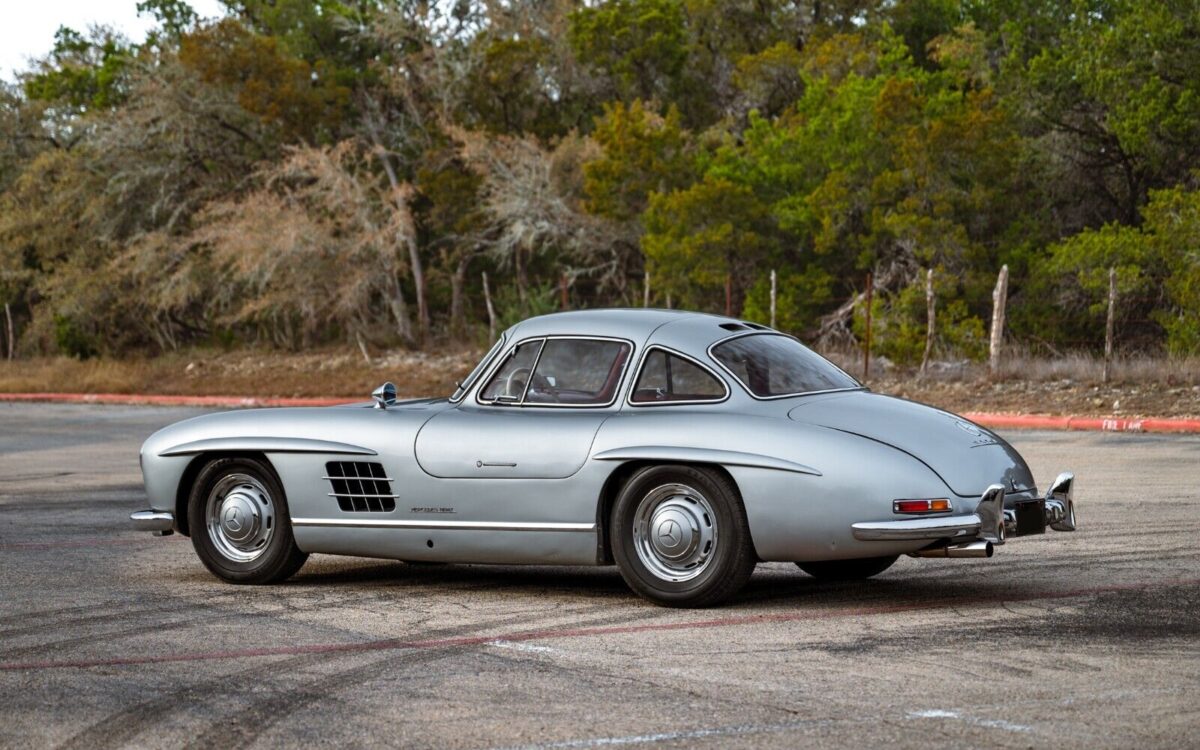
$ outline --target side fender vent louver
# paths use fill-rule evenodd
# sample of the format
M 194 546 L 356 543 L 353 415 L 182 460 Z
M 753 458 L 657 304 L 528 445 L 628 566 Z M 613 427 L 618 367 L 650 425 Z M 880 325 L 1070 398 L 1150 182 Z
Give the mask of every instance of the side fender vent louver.
M 332 489 L 329 495 L 337 500 L 340 510 L 348 512 L 390 512 L 396 509 L 396 497 L 392 492 L 391 481 L 380 463 L 362 462 L 327 462 L 325 479 L 331 483 Z

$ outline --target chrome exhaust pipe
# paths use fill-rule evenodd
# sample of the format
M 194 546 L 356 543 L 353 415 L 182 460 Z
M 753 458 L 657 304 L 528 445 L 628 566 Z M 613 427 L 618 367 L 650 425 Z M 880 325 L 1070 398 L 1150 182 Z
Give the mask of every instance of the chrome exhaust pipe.
M 913 557 L 942 558 L 991 558 L 994 553 L 994 544 L 990 541 L 976 541 L 970 543 L 952 546 L 921 550 L 909 554 Z

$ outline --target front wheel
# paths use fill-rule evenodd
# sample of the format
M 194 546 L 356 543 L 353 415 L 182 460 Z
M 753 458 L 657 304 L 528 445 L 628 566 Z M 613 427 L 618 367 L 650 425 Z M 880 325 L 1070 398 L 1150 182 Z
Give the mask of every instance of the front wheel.
M 272 583 L 284 580 L 298 571 L 308 557 L 295 543 L 283 490 L 270 467 L 262 461 L 249 458 L 226 458 L 212 461 L 203 468 L 191 490 L 188 507 L 189 521 L 193 545 L 200 559 L 211 572 L 228 582 L 254 584 Z
M 867 579 L 884 571 L 897 561 L 898 556 L 886 556 L 882 557 L 812 562 L 796 562 L 797 566 L 806 573 L 821 580 L 840 581 Z
M 667 465 L 645 468 L 633 475 L 623 488 L 613 508 L 610 524 L 614 557 L 622 577 L 635 592 L 658 604 L 679 607 L 702 607 L 716 604 L 737 592 L 750 577 L 756 562 L 746 517 L 737 489 L 725 475 L 703 468 Z

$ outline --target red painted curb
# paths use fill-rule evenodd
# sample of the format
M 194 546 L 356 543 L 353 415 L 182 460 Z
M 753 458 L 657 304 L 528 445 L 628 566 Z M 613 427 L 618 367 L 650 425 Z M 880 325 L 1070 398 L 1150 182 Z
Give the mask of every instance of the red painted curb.
M 1061 416 L 1028 414 L 966 413 L 964 417 L 989 428 L 1008 429 L 1025 429 L 1163 433 L 1200 433 L 1200 419 L 1178 418 L 1136 418 Z
M 123 394 L 29 393 L 0 393 L 0 402 L 31 402 L 212 407 L 239 408 L 266 407 L 320 407 L 354 403 L 357 399 L 320 397 L 256 397 Z M 964 417 L 984 426 L 997 429 L 1023 429 L 1152 433 L 1200 434 L 1200 419 L 1184 418 L 1137 418 L 1069 416 L 967 412 Z
M 0 402 L 40 402 L 127 405 L 194 406 L 230 407 L 265 407 L 306 406 L 317 407 L 353 403 L 357 399 L 349 398 L 286 398 L 259 397 L 122 394 L 35 393 L 0 393 Z

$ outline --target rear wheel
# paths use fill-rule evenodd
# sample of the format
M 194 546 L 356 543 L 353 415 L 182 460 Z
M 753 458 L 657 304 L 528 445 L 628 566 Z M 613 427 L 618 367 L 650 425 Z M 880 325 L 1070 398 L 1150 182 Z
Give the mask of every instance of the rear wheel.
M 610 525 L 614 558 L 622 577 L 635 592 L 650 600 L 666 606 L 701 607 L 716 604 L 737 592 L 751 575 L 756 562 L 744 509 L 735 486 L 726 476 L 712 470 L 680 465 L 646 467 L 630 477 L 613 507 Z
M 884 571 L 897 561 L 898 556 L 886 556 L 882 557 L 814 562 L 796 562 L 797 566 L 806 573 L 819 579 L 832 581 L 859 580 L 871 577 Z
M 193 545 L 200 559 L 211 572 L 228 582 L 258 584 L 282 581 L 294 574 L 306 561 L 307 555 L 296 546 L 283 490 L 270 467 L 262 461 L 249 458 L 226 458 L 214 460 L 202 469 L 192 489 L 188 506 L 188 517 Z

